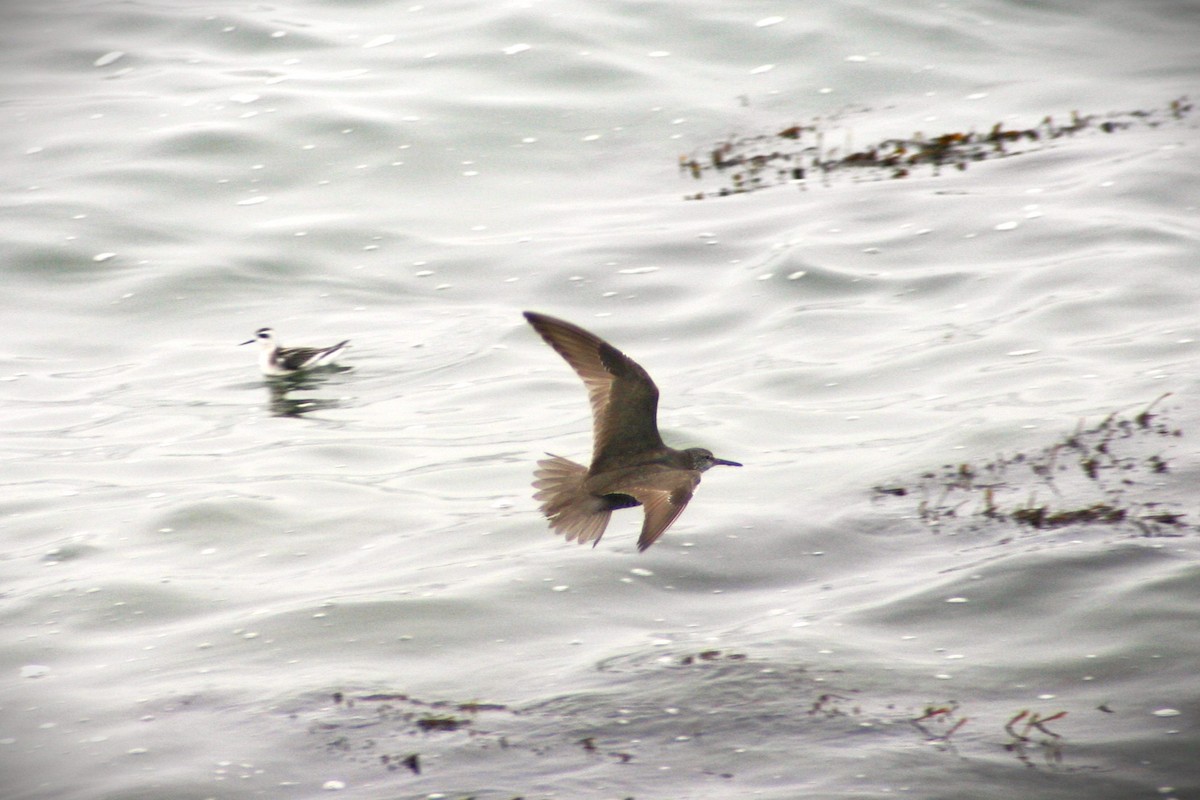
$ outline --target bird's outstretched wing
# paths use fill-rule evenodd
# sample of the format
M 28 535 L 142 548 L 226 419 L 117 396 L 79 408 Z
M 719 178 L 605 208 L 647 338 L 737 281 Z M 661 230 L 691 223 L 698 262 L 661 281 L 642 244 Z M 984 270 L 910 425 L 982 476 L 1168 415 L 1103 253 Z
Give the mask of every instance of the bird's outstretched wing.
M 645 513 L 643 525 L 638 542 L 638 551 L 645 551 L 669 528 L 685 509 L 700 481 L 700 472 L 691 470 L 666 469 L 648 475 L 642 485 L 632 489 L 626 489 L 627 493 L 642 503 Z
M 524 316 L 547 343 L 561 355 L 582 379 L 587 389 L 593 412 L 594 432 L 593 457 L 590 472 L 597 473 L 616 463 L 626 454 L 641 453 L 664 446 L 656 423 L 658 390 L 651 378 L 641 366 L 617 349 L 593 334 L 569 322 L 534 312 L 525 312 Z

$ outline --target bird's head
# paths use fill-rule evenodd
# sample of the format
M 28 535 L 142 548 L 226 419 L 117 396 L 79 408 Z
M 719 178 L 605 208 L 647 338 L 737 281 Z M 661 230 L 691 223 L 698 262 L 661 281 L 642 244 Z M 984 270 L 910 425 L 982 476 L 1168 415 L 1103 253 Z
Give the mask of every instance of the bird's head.
M 258 341 L 262 347 L 269 348 L 275 346 L 274 330 L 268 327 L 264 327 L 257 330 L 254 337 L 239 344 L 242 345 L 251 344 Z
M 712 452 L 704 448 L 690 448 L 684 451 L 690 460 L 691 464 L 690 468 L 703 472 L 714 466 L 719 465 L 741 467 L 741 463 L 723 459 L 716 458 Z

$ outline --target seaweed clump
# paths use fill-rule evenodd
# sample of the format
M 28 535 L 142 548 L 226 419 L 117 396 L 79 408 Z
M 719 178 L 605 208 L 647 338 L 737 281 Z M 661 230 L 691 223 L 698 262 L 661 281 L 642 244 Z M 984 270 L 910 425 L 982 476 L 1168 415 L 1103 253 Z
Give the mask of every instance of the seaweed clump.
M 794 124 L 773 134 L 734 136 L 710 146 L 703 155 L 691 154 L 679 157 L 680 173 L 696 180 L 715 177 L 723 182 L 717 189 L 687 193 L 684 199 L 693 200 L 742 194 L 784 184 L 806 186 L 812 176 L 826 181 L 836 174 L 850 172 L 878 180 L 908 178 L 918 169 L 929 167 L 935 176 L 946 168 L 962 171 L 973 163 L 1031 152 L 1050 143 L 1089 132 L 1111 134 L 1139 127 L 1156 127 L 1185 119 L 1195 108 L 1186 96 L 1170 101 L 1165 108 L 1101 114 L 1081 114 L 1075 110 L 1062 122 L 1049 115 L 1031 127 L 1012 127 L 998 121 L 985 130 L 951 130 L 928 135 L 919 132 L 907 137 L 885 139 L 857 150 L 827 144 L 845 112 L 826 119 L 817 118 L 806 124 Z
M 381 752 L 388 741 L 419 736 L 426 749 L 436 748 L 429 736 L 463 731 L 469 739 L 503 742 L 503 736 L 473 727 L 475 722 L 484 712 L 509 712 L 503 704 L 475 702 L 425 701 L 403 693 L 377 693 L 349 696 L 339 690 L 331 694 L 333 704 L 309 725 L 309 733 L 323 737 L 327 749 L 355 756 L 370 756 L 389 771 L 406 769 L 414 775 L 422 774 L 421 751 L 403 753 Z M 374 732 L 368 736 L 362 735 L 369 730 Z
M 1166 422 L 1153 408 L 1168 395 L 1163 395 L 1135 416 L 1114 413 L 1089 428 L 1081 423 L 1075 431 L 1039 451 L 997 458 L 981 465 L 966 463 L 946 465 L 939 471 L 925 472 L 912 484 L 900 482 L 873 488 L 877 499 L 918 497 L 917 516 L 929 526 L 943 526 L 952 521 L 968 521 L 973 524 L 1008 523 L 1039 532 L 1072 526 L 1127 526 L 1142 536 L 1173 536 L 1196 530 L 1180 503 L 1190 498 L 1185 490 L 1173 496 L 1166 478 L 1173 470 L 1163 451 L 1184 433 Z

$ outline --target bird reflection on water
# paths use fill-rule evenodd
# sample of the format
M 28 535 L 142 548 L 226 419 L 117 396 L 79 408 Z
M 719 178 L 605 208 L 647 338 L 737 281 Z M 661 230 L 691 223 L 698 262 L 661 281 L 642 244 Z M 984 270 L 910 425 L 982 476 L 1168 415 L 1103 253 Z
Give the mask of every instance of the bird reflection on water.
M 350 367 L 327 366 L 315 371 L 310 370 L 300 374 L 269 378 L 266 382 L 269 398 L 269 407 L 271 416 L 299 418 L 309 413 L 329 410 L 342 407 L 342 401 L 336 398 L 316 397 L 309 395 L 297 397 L 291 396 L 293 392 L 307 392 L 321 389 L 332 374 L 350 371 Z

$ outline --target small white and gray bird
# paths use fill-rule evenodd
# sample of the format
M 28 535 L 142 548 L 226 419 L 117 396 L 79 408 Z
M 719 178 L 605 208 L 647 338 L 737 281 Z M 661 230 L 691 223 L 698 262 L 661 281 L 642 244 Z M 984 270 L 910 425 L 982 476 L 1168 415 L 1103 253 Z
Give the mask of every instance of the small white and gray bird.
M 272 328 L 264 327 L 256 331 L 254 338 L 240 344 L 244 345 L 258 342 L 260 346 L 259 365 L 263 374 L 269 376 L 280 376 L 289 375 L 318 366 L 326 362 L 348 345 L 349 339 L 325 348 L 307 347 L 284 347 L 280 344 Z

